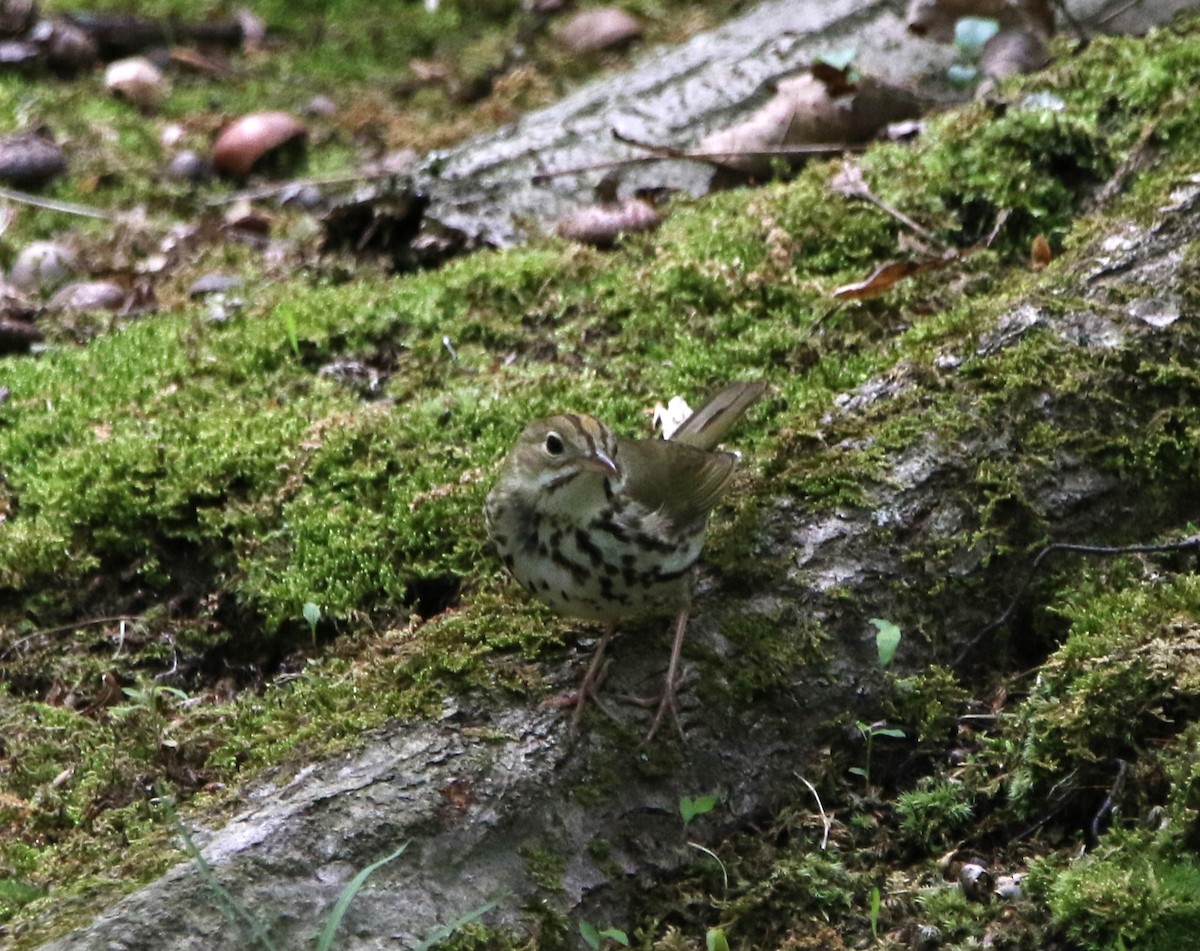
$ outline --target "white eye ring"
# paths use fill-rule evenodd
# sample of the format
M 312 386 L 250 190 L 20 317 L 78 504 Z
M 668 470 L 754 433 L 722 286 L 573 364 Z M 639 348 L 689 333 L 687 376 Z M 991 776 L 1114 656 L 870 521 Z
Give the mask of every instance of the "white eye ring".
M 551 432 L 546 436 L 545 446 L 546 450 L 550 455 L 555 456 L 561 455 L 564 450 L 564 445 L 560 436 L 556 432 Z

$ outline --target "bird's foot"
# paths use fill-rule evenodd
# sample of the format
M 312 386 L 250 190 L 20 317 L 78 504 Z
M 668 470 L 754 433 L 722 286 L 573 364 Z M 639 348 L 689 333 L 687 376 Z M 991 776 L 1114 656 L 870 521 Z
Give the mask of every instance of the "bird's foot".
M 681 741 L 686 742 L 686 736 L 679 717 L 678 695 L 692 686 L 698 678 L 690 673 L 685 673 L 671 681 L 664 681 L 664 686 L 661 693 L 647 697 L 628 695 L 621 695 L 619 699 L 647 709 L 657 708 L 649 730 L 640 745 L 645 746 L 651 742 L 659 729 L 664 718 L 669 710 Z
M 602 636 L 587 670 L 576 691 L 543 701 L 543 706 L 561 708 L 573 707 L 574 711 L 569 725 L 572 732 L 576 731 L 581 720 L 584 709 L 590 700 L 611 719 L 616 720 L 615 715 L 598 699 L 598 693 L 608 673 L 608 665 L 605 654 L 609 642 L 613 635 L 613 628 L 609 627 Z

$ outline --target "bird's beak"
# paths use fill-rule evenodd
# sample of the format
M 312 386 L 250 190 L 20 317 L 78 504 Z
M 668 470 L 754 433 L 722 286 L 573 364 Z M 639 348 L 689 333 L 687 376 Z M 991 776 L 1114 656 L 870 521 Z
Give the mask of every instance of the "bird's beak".
M 605 475 L 615 477 L 618 475 L 618 470 L 616 465 L 607 454 L 600 450 L 596 450 L 587 460 L 588 466 Z

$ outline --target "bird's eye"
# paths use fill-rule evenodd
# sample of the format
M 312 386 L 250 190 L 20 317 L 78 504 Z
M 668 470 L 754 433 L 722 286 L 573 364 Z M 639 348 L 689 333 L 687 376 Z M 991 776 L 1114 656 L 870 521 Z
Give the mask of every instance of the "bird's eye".
M 556 433 L 552 432 L 547 435 L 545 445 L 546 449 L 549 454 L 555 456 L 562 454 L 564 447 L 561 437 Z

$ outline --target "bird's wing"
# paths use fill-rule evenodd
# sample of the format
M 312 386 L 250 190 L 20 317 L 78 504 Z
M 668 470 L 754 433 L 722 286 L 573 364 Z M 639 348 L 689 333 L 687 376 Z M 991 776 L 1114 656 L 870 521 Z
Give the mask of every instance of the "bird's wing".
M 752 404 L 766 392 L 767 385 L 760 381 L 743 381 L 728 385 L 695 411 L 672 435 L 671 442 L 684 444 L 702 449 L 712 449 L 719 443 L 734 422 L 738 420 Z
M 631 497 L 651 511 L 661 512 L 677 525 L 683 525 L 704 517 L 716 504 L 732 476 L 739 458 L 734 453 L 710 452 L 671 440 L 636 440 L 617 437 L 618 464 L 623 468 L 626 478 L 626 490 Z

